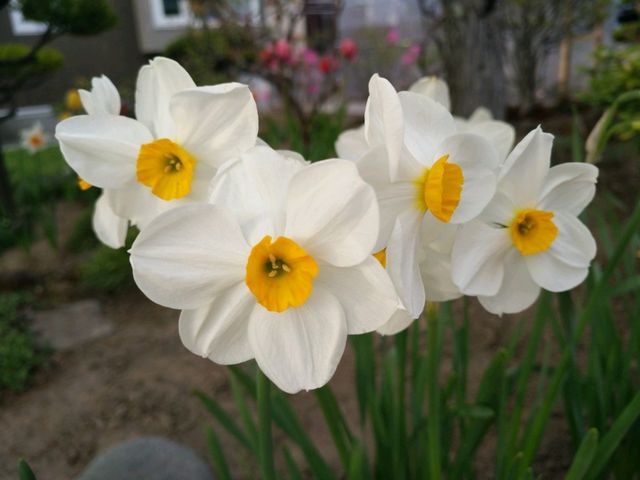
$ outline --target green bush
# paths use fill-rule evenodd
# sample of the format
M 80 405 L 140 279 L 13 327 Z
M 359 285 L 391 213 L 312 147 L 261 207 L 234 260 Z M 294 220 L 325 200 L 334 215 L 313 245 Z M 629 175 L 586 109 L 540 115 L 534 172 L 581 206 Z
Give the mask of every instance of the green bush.
M 29 301 L 29 296 L 21 293 L 5 293 L 0 295 L 0 392 L 7 390 L 15 392 L 24 391 L 36 369 L 42 364 L 46 357 L 46 352 L 36 346 L 33 334 L 25 325 L 25 318 L 20 312 L 20 308 Z
M 76 176 L 66 164 L 57 145 L 32 154 L 22 149 L 5 152 L 6 164 L 12 187 L 17 216 L 12 220 L 0 214 L 0 225 L 5 226 L 0 236 L 0 251 L 16 245 L 29 246 L 42 233 L 54 246 L 56 239 L 55 211 L 58 200 L 94 199 L 97 192 L 78 190 Z
M 129 260 L 129 256 L 127 252 L 138 232 L 133 227 L 129 232 L 125 247 L 118 249 L 114 249 L 104 246 L 99 246 L 89 259 L 82 264 L 80 268 L 80 283 L 85 289 L 107 293 L 111 293 L 134 287 L 133 277 Z
M 589 90 L 582 95 L 582 99 L 588 103 L 602 110 L 609 108 L 619 96 L 627 92 L 640 89 L 640 43 L 620 49 L 615 49 L 603 47 L 597 50 L 594 55 L 595 65 L 588 70 L 590 77 Z M 619 139 L 628 140 L 638 136 L 640 132 L 640 100 L 627 102 L 618 109 L 614 132 Z
M 93 35 L 104 31 L 112 27 L 117 22 L 117 18 L 107 0 L 20 0 L 18 5 L 26 19 L 47 23 L 56 34 L 66 33 L 74 35 Z
M 24 88 L 27 88 L 42 81 L 43 77 L 52 73 L 61 67 L 63 62 L 63 56 L 57 49 L 49 47 L 42 48 L 35 54 L 35 61 L 27 62 L 21 62 L 20 59 L 26 58 L 31 51 L 31 47 L 23 44 L 0 44 L 0 86 L 3 90 L 8 89 L 19 79 L 24 84 Z
M 225 82 L 235 79 L 239 73 L 249 70 L 251 65 L 257 60 L 257 48 L 253 43 L 251 35 L 241 26 L 229 24 L 213 30 L 191 30 L 171 43 L 165 50 L 165 54 L 182 64 L 191 74 L 198 84 L 213 84 Z

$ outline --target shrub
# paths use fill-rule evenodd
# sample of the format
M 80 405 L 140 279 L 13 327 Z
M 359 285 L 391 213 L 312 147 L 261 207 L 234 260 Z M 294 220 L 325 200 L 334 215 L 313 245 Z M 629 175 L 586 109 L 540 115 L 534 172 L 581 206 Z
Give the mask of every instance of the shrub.
M 46 351 L 36 346 L 34 336 L 25 324 L 25 318 L 20 312 L 21 307 L 29 301 L 30 296 L 20 293 L 5 293 L 0 295 L 0 391 L 7 390 L 15 392 L 20 392 L 25 390 L 36 369 L 42 364 L 46 357 Z

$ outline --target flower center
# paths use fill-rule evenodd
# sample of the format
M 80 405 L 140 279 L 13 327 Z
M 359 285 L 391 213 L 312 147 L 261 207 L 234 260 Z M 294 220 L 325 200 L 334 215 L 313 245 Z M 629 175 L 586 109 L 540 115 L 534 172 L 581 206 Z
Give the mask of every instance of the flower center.
M 151 188 L 153 194 L 164 200 L 171 200 L 181 198 L 190 193 L 196 160 L 192 155 L 179 145 L 168 139 L 159 139 L 150 143 L 142 145 L 138 154 L 136 170 L 137 180 L 141 183 Z
M 464 176 L 461 168 L 458 164 L 447 163 L 449 156 L 448 154 L 438 159 L 430 168 L 426 168 L 421 176 L 414 181 L 417 190 L 416 203 L 416 207 L 422 211 L 430 211 L 435 217 L 444 222 L 449 222 L 459 203 L 464 182 Z
M 39 147 L 43 145 L 44 141 L 42 136 L 35 134 L 37 135 L 32 135 L 29 140 L 30 144 L 34 147 Z
M 557 236 L 558 230 L 552 219 L 554 215 L 553 212 L 531 209 L 525 209 L 517 211 L 509 227 L 513 244 L 520 252 L 524 256 L 536 254 L 546 251 L 550 247 Z
M 386 248 L 385 248 L 381 250 L 373 254 L 373 255 L 383 267 L 384 268 L 386 268 Z
M 247 261 L 245 282 L 256 298 L 257 302 L 270 311 L 282 312 L 291 307 L 298 307 L 304 304 L 311 294 L 313 287 L 313 281 L 318 272 L 318 266 L 314 258 L 295 242 L 287 237 L 279 237 L 272 243 L 272 237 L 267 235 L 253 247 Z

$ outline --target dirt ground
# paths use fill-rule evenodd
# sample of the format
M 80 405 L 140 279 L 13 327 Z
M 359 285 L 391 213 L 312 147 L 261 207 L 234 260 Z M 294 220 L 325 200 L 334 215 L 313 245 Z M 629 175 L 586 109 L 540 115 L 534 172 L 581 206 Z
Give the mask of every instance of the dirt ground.
M 20 457 L 27 458 L 42 480 L 71 479 L 78 475 L 97 453 L 121 441 L 143 435 L 162 435 L 190 446 L 208 461 L 203 428 L 214 421 L 190 392 L 200 388 L 229 408 L 233 405 L 224 368 L 193 355 L 182 346 L 177 332 L 177 312 L 154 305 L 135 290 L 104 301 L 105 315 L 115 323 L 115 333 L 66 352 L 54 354 L 48 367 L 37 376 L 35 384 L 28 392 L 8 399 L 0 407 L 0 479 L 15 479 L 15 462 Z M 474 305 L 470 335 L 471 343 L 470 381 L 472 390 L 497 347 L 505 343 L 514 319 L 487 315 Z M 303 393 L 292 398 L 308 432 L 315 439 L 331 464 L 338 466 L 338 460 L 312 395 Z M 568 445 L 563 431 L 551 431 L 539 460 L 540 471 L 545 473 L 544 478 L 554 478 L 565 470 Z M 331 384 L 348 417 L 355 418 L 357 413 L 353 388 L 353 357 L 348 350 Z M 223 437 L 236 479 L 254 478 L 246 459 L 239 457 L 232 439 Z M 491 450 L 488 444 L 481 457 L 486 457 L 487 465 L 479 465 L 480 473 L 491 464 Z M 450 365 L 451 351 L 445 351 L 444 370 Z

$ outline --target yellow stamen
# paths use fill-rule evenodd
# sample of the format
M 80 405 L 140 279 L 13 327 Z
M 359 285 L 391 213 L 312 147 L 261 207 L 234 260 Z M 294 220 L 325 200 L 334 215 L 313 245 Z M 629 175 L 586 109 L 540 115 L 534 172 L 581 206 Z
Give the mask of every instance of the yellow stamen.
M 437 160 L 430 169 L 425 169 L 422 175 L 415 180 L 415 184 L 417 189 L 416 206 L 419 210 L 424 211 L 430 210 L 435 217 L 444 222 L 448 223 L 453 215 L 459 203 L 464 182 L 464 176 L 460 166 L 453 163 L 446 163 L 450 156 L 447 154 Z
M 139 182 L 151 188 L 153 194 L 164 200 L 180 199 L 190 193 L 194 170 L 196 165 L 196 160 L 192 155 L 179 145 L 168 139 L 159 139 L 147 144 L 142 145 L 139 152 L 137 162 L 137 178 Z
M 318 272 L 318 266 L 314 258 L 295 242 L 287 237 L 279 237 L 272 243 L 272 236 L 266 236 L 253 247 L 247 261 L 245 282 L 260 304 L 270 311 L 282 312 L 291 307 L 298 307 L 304 304 L 312 293 L 313 281 Z
M 373 254 L 373 255 L 379 262 L 383 267 L 384 268 L 386 268 L 386 248 L 385 248 L 381 250 Z
M 554 215 L 553 212 L 531 209 L 525 209 L 517 211 L 509 227 L 513 244 L 520 252 L 524 256 L 531 255 L 543 252 L 550 248 L 558 233 L 558 229 L 552 220 Z
M 77 184 L 80 190 L 85 191 L 93 187 L 92 186 L 92 185 L 83 179 L 79 177 L 78 176 Z

